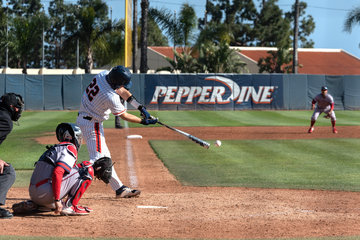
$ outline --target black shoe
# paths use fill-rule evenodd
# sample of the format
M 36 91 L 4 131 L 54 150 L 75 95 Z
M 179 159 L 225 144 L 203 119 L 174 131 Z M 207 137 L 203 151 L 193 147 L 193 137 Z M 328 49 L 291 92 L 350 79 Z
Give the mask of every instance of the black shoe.
M 139 196 L 141 192 L 142 191 L 138 190 L 132 189 L 124 185 L 117 190 L 116 191 L 116 198 L 126 198 L 139 197 Z
M 13 214 L 8 211 L 8 210 L 1 208 L 0 209 L 0 219 L 8 219 L 13 217 Z

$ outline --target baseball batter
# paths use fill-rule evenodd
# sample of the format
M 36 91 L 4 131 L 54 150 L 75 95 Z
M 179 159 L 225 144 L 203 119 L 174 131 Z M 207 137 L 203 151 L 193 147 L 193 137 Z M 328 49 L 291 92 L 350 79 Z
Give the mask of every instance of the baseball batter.
M 314 130 L 314 125 L 317 119 L 321 113 L 322 113 L 326 114 L 324 118 L 330 118 L 331 120 L 333 133 L 338 133 L 336 127 L 335 128 L 336 122 L 336 116 L 334 110 L 334 102 L 333 97 L 329 94 L 328 93 L 328 88 L 324 85 L 321 89 L 321 93 L 316 96 L 315 97 L 312 101 L 312 108 L 314 111 L 311 118 L 311 124 L 308 133 L 312 133 Z M 315 105 L 316 103 L 316 107 L 315 109 Z
M 31 201 L 26 201 L 15 204 L 12 207 L 15 214 L 28 213 L 35 210 L 50 211 L 54 209 L 56 213 L 63 215 L 88 215 L 92 210 L 87 207 L 82 207 L 78 205 L 80 199 L 91 183 L 94 176 L 94 171 L 90 163 L 86 161 L 76 165 L 77 157 L 77 153 L 81 145 L 82 139 L 82 134 L 80 128 L 74 124 L 70 123 L 60 123 L 56 129 L 56 136 L 60 143 L 49 147 L 46 150 L 35 164 L 35 168 L 30 181 L 29 192 Z
M 140 104 L 137 101 L 128 90 L 131 86 L 131 74 L 129 70 L 122 66 L 117 66 L 108 71 L 104 71 L 96 75 L 83 94 L 77 120 L 77 124 L 81 129 L 84 135 L 86 141 L 91 164 L 99 160 L 105 158 L 111 160 L 111 155 L 105 140 L 103 125 L 103 121 L 108 120 L 111 112 L 114 116 L 119 116 L 124 120 L 145 125 L 157 123 L 158 120 L 150 115 L 145 108 Z M 116 197 L 124 198 L 135 197 L 139 195 L 140 191 L 128 187 L 123 184 L 117 175 L 113 165 L 109 170 L 111 173 L 109 179 L 100 178 L 106 183 L 109 182 L 112 188 L 116 193 Z M 134 115 L 128 113 L 121 101 L 120 97 L 124 99 L 133 106 L 140 110 L 143 117 L 142 119 Z M 97 168 L 94 167 L 96 175 Z

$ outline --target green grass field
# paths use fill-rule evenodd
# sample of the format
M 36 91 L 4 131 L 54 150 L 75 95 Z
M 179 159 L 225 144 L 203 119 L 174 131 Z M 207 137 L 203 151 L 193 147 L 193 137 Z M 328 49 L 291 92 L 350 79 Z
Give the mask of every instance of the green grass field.
M 186 139 L 178 141 L 151 141 L 151 145 L 158 156 L 176 177 L 185 185 L 204 186 L 234 186 L 272 188 L 317 189 L 360 191 L 360 164 L 358 160 L 360 139 L 329 139 L 307 140 L 245 140 L 223 141 L 222 147 L 206 150 Z M 17 179 L 14 187 L 24 187 L 28 185 L 34 163 L 45 150 L 45 146 L 33 141 L 36 137 L 54 134 L 55 127 L 61 122 L 76 122 L 77 111 L 36 111 L 25 112 L 20 120 L 20 126 L 15 125 L 12 132 L 0 147 L 1 154 L 0 158 L 13 164 L 17 171 Z M 159 117 L 162 121 L 172 126 L 304 126 L 308 126 L 312 111 L 204 111 L 200 112 L 190 111 L 151 111 L 152 115 Z M 352 126 L 359 125 L 360 111 L 336 111 L 338 120 L 337 124 L 341 126 Z M 360 239 L 359 237 L 352 237 L 330 238 L 300 238 L 315 240 L 329 240 L 336 239 L 347 240 Z M 86 148 L 82 148 L 79 154 L 79 161 L 87 159 L 87 153 Z M 316 126 L 330 126 L 329 120 L 320 118 Z M 114 127 L 114 117 L 104 123 L 104 127 Z M 28 237 L 16 237 L 0 236 L 0 239 L 32 239 Z M 33 239 L 51 239 L 56 240 L 73 238 L 44 238 L 34 237 Z M 147 127 L 142 125 L 129 124 L 130 127 Z

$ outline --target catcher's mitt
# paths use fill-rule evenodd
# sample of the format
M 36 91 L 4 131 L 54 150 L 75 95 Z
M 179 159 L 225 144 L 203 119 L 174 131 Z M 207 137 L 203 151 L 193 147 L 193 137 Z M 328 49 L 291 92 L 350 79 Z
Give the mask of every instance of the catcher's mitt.
M 111 158 L 105 157 L 104 157 L 95 161 L 94 165 L 93 163 L 94 175 L 99 179 L 100 179 L 107 184 L 108 184 L 112 174 L 112 168 L 113 164 Z

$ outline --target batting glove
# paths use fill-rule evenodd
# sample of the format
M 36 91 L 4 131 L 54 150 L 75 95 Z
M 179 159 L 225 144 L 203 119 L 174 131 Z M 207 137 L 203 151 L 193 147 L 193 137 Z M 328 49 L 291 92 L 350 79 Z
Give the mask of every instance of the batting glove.
M 156 118 L 150 115 L 150 118 L 146 119 L 144 118 L 141 120 L 141 124 L 146 125 L 152 124 L 156 124 L 158 122 L 158 118 Z
M 152 117 L 151 116 L 147 110 L 146 110 L 145 106 L 141 105 L 138 107 L 138 109 L 141 113 L 141 115 L 144 119 L 148 119 Z

